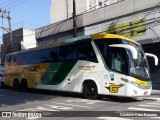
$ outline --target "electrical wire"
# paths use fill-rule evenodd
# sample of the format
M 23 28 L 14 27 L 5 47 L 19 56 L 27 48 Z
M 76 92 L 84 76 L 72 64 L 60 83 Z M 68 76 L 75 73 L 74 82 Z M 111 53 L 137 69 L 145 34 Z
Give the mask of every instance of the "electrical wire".
M 5 6 L 2 7 L 5 8 L 21 0 L 16 0 L 14 1 L 9 4 Z
M 61 21 L 57 23 L 55 23 L 57 24 L 50 27 L 49 28 L 42 31 L 38 33 L 35 33 L 38 34 L 39 34 L 53 28 L 54 27 L 60 25 L 62 23 L 67 21 L 68 20 L 65 20 Z M 29 34 L 31 35 L 26 35 L 22 37 L 24 37 L 35 35 L 36 34 Z M 152 20 L 150 19 L 146 21 Z M 123 26 L 123 27 L 127 27 L 125 26 Z M 93 29 L 95 29 L 94 27 Z M 116 29 L 118 29 L 117 27 Z M 23 36 L 19 36 L 21 37 Z M 70 19 L 71 19 L 71 18 L 70 17 Z M 137 22 L 137 24 L 138 24 L 138 23 Z M 91 29 L 90 28 L 90 30 L 91 30 Z M 103 30 L 103 32 L 104 32 L 104 31 Z M 121 26 L 121 27 L 122 27 L 122 26 Z
M 25 2 L 27 0 L 23 0 L 23 1 L 19 3 L 8 8 L 9 10 Z
M 152 22 L 150 22 L 145 24 L 141 24 L 140 26 L 131 27 L 123 30 L 125 31 L 138 27 L 148 24 L 148 25 L 154 22 L 150 20 L 154 20 L 155 19 L 150 19 L 145 22 L 150 21 Z M 30 34 L 28 35 L 23 36 L 13 37 L 13 39 L 16 39 L 22 37 L 26 37 L 31 36 L 36 34 Z M 125 27 L 128 27 L 126 26 L 121 26 L 123 27 L 115 28 L 117 29 Z M 98 33 L 102 33 L 107 31 L 100 31 L 102 32 L 98 32 Z M 140 22 L 136 22 L 138 23 L 134 23 L 137 24 L 142 23 Z M 116 29 L 111 29 L 110 31 L 115 30 Z M 11 42 L 15 42 L 17 41 L 13 41 Z M 47 43 L 49 41 L 44 42 Z M 38 34 L 41 32 L 37 33 Z M 121 33 L 116 33 L 119 34 Z M 68 35 L 70 35 L 69 33 Z M 159 16 L 159 18 L 160 18 L 160 17 Z M 44 31 L 43 30 L 43 32 L 44 32 Z
M 7 3 L 12 1 L 13 0 L 9 0 L 1 4 L 0 5 L 1 6 Z

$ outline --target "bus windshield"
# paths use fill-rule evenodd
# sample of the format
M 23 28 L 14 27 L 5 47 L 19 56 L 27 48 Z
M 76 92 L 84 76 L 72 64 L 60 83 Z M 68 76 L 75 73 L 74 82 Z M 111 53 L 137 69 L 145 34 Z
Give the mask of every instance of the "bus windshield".
M 128 49 L 127 51 L 129 58 L 129 70 L 130 76 L 136 77 L 141 79 L 144 80 L 150 79 L 150 75 L 148 62 L 145 56 L 145 53 L 142 47 L 142 46 L 139 45 L 131 42 L 127 42 L 127 44 L 131 45 L 131 46 L 135 47 L 138 52 L 138 56 L 137 59 L 133 59 L 131 55 L 131 53 Z M 124 42 L 126 43 L 126 41 Z
M 134 77 L 138 79 L 145 80 L 143 81 L 148 81 L 150 78 L 150 74 L 149 69 L 148 62 L 146 58 L 147 57 L 144 57 L 145 54 L 143 50 L 142 46 L 141 46 L 137 44 L 126 40 L 114 38 L 110 39 L 102 40 L 97 40 L 96 43 L 102 55 L 107 67 L 111 70 L 118 72 L 122 74 Z M 131 51 L 128 49 L 122 48 L 118 48 L 110 47 L 108 46 L 112 44 L 125 44 L 133 46 L 138 51 L 138 55 L 137 59 L 133 59 L 133 57 Z

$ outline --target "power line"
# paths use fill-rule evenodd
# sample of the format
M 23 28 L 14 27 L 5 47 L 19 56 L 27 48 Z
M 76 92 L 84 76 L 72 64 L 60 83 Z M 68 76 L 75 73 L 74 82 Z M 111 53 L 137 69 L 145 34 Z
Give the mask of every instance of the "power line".
M 137 26 L 136 26 L 125 29 L 123 30 L 126 31 L 131 30 L 131 29 L 139 27 L 146 25 L 149 25 L 156 22 L 157 21 L 151 21 L 152 20 L 154 19 L 150 19 L 146 21 L 150 21 L 152 22 L 145 23 Z M 23 36 L 13 37 L 14 38 L 25 37 L 34 35 L 36 34 L 30 34 L 28 35 Z M 27 45 L 32 45 L 34 43 L 32 42 L 28 42 Z M 100 31 L 102 32 L 98 32 L 98 33 L 102 33 L 107 31 Z M 146 31 L 148 29 L 150 29 L 150 27 L 149 27 L 144 30 Z M 117 34 L 122 35 L 123 35 L 123 33 L 121 34 L 120 32 L 118 33 Z M 42 45 L 44 45 L 49 41 L 47 41 Z M 131 33 L 129 32 L 124 32 L 127 33 Z M 137 32 L 135 35 L 138 34 Z M 16 44 L 16 41 L 12 41 L 15 42 Z M 143 22 L 138 22 L 141 23 Z M 136 24 L 138 24 L 137 22 Z M 69 33 L 68 35 L 70 35 Z M 159 16 L 159 18 L 160 18 L 160 17 Z
M 11 3 L 5 6 L 2 6 L 5 8 L 21 0 L 16 0 L 12 2 Z
M 56 25 L 54 25 L 48 28 L 48 29 L 46 29 L 36 34 L 41 34 L 41 33 L 53 28 L 52 28 L 61 24 L 67 21 L 67 20 L 64 20 L 58 23 L 56 23 Z M 35 34 L 25 35 L 25 36 L 23 36 L 24 37 L 35 35 Z M 145 21 L 148 21 L 152 19 L 149 19 Z M 96 29 L 96 28 L 93 28 L 93 29 Z M 125 27 L 124 25 L 123 27 Z M 117 30 L 118 28 L 116 28 Z M 90 29 L 90 30 L 92 30 Z M 150 12 L 149 12 L 150 13 Z M 71 19 L 71 18 L 70 19 Z M 149 23 L 148 23 L 149 24 Z M 130 28 L 131 29 L 131 28 Z M 104 32 L 104 31 L 103 31 Z M 22 36 L 21 37 L 22 37 Z
M 49 28 L 44 30 L 42 32 L 36 33 L 39 34 L 53 28 L 54 27 L 55 27 L 67 21 L 69 19 L 66 20 L 64 20 L 57 23 Z M 146 20 L 146 22 L 151 20 L 156 19 L 154 18 L 152 19 L 150 19 Z M 123 27 L 127 27 L 126 26 L 122 26 L 120 27 L 115 28 L 118 29 Z M 94 27 L 96 28 L 88 29 L 90 30 L 98 28 L 99 27 Z M 26 35 L 26 36 L 30 36 L 35 34 L 31 34 L 30 35 Z M 141 22 L 137 22 L 136 24 L 140 23 Z M 68 18 L 70 19 L 72 18 Z M 87 29 L 86 31 L 88 31 Z M 159 18 L 160 18 L 160 17 L 159 16 Z M 25 37 L 25 36 L 24 35 L 24 37 Z
M 9 0 L 1 4 L 0 5 L 1 6 L 7 3 L 12 1 L 13 0 Z
M 23 1 L 15 5 L 10 7 L 9 9 L 8 7 L 9 10 L 25 2 L 27 0 L 23 0 Z

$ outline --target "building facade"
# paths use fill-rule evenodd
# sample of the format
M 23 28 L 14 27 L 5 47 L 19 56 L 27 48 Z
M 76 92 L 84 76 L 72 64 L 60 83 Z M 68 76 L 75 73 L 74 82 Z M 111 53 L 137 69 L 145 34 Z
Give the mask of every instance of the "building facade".
M 73 9 L 73 0 L 52 0 L 51 5 L 50 11 L 51 21 L 52 24 L 72 17 Z M 76 13 L 79 14 L 85 13 L 91 11 L 108 5 L 113 4 L 119 1 L 122 1 L 120 0 L 75 0 L 76 2 Z
M 3 65 L 5 61 L 5 57 L 7 53 L 8 53 L 24 50 L 31 48 L 36 47 L 35 31 L 35 30 L 23 28 L 19 28 L 21 29 L 18 29 L 14 31 L 12 31 L 12 41 L 10 38 L 10 33 L 4 34 L 3 37 L 3 44 L 1 46 L 1 64 Z

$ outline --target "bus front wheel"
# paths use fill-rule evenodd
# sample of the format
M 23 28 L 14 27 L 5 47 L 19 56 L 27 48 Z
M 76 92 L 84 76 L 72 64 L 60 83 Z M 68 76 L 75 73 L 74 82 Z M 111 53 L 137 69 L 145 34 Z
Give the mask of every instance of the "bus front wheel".
M 88 99 L 97 99 L 98 95 L 97 88 L 96 84 L 93 82 L 87 81 L 89 82 L 85 82 L 83 86 L 83 93 L 85 98 Z

